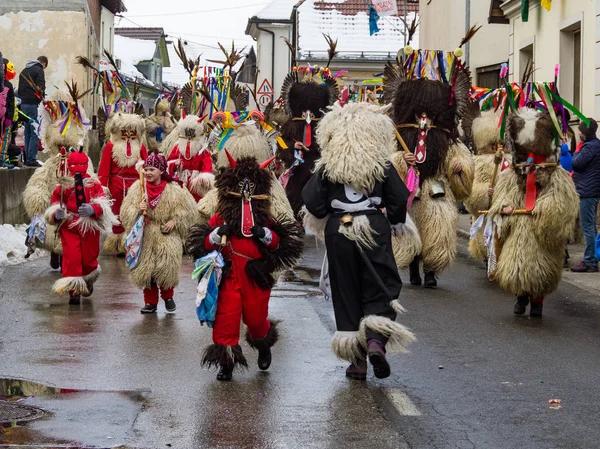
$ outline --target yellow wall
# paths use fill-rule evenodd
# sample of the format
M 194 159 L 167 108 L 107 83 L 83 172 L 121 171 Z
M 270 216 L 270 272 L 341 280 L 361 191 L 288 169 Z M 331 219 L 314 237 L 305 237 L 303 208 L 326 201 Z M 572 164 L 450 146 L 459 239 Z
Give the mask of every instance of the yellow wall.
M 11 13 L 0 15 L 0 39 L 4 55 L 14 63 L 17 73 L 23 69 L 28 60 L 35 59 L 42 54 L 49 58 L 49 65 L 45 72 L 47 89 L 47 95 L 51 95 L 58 88 L 64 89 L 66 80 L 74 79 L 79 84 L 81 90 L 86 90 L 91 87 L 92 79 L 90 74 L 86 74 L 83 68 L 74 61 L 79 54 L 88 56 L 96 52 L 96 45 L 90 35 L 91 31 L 84 12 L 63 12 L 41 11 L 34 13 L 21 12 Z M 83 103 L 89 118 L 92 114 L 91 106 L 91 99 L 87 95 Z M 17 89 L 18 78 L 13 81 Z

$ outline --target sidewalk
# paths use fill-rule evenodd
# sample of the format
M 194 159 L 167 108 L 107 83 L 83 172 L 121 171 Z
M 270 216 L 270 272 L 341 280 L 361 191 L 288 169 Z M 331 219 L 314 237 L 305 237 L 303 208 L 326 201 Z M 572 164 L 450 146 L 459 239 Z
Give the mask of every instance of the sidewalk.
M 600 273 L 576 273 L 572 272 L 568 269 L 563 270 L 563 281 L 576 286 L 596 295 L 600 295 Z M 467 245 L 470 237 L 469 231 L 471 226 L 471 215 L 467 214 L 459 214 L 459 226 L 458 230 L 459 244 L 461 239 Z M 584 244 L 570 244 L 569 247 L 570 258 L 569 262 L 571 266 L 575 266 L 581 260 L 583 260 L 584 248 Z

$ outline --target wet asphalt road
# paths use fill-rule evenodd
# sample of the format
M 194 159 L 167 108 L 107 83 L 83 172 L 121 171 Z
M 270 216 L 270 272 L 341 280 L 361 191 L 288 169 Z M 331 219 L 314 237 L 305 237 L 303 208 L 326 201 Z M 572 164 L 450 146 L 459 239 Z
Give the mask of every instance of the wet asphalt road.
M 46 259 L 0 270 L 0 379 L 21 378 L 57 388 L 51 390 L 21 382 L 25 399 L 19 403 L 35 405 L 49 412 L 45 418 L 20 426 L 0 429 L 0 447 L 24 447 L 253 448 L 599 448 L 600 391 L 597 386 L 600 369 L 600 298 L 565 282 L 547 301 L 542 320 L 512 316 L 512 298 L 485 280 L 485 271 L 477 264 L 460 257 L 452 269 L 440 279 L 440 288 L 432 291 L 405 285 L 401 301 L 409 312 L 397 319 L 414 330 L 419 340 L 408 355 L 390 355 L 394 375 L 382 381 L 370 376 L 366 383 L 344 379 L 345 362 L 336 359 L 329 348 L 334 326 L 331 304 L 323 300 L 316 286 L 323 253 L 311 242 L 299 268 L 281 278 L 271 303 L 271 317 L 281 320 L 281 341 L 274 349 L 274 361 L 269 372 L 261 373 L 255 365 L 256 354 L 243 344 L 245 354 L 252 363 L 249 370 L 235 375 L 233 383 L 218 383 L 213 372 L 200 367 L 201 349 L 210 342 L 210 330 L 200 327 L 194 312 L 195 283 L 189 279 L 192 263 L 186 259 L 181 285 L 176 289 L 177 314 L 167 316 L 161 308 L 156 316 L 139 315 L 143 295 L 126 281 L 127 271 L 122 259 L 102 258 L 103 272 L 92 298 L 75 309 L 49 291 L 58 274 L 49 270 Z M 549 406 L 548 399 L 561 399 L 561 405 Z M 16 382 L 4 380 L 4 390 Z

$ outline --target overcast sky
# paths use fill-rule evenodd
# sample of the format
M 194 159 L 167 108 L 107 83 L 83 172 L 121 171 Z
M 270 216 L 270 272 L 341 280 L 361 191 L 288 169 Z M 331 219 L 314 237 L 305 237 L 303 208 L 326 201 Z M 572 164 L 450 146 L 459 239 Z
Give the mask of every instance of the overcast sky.
M 215 1 L 201 0 L 197 1 L 183 0 L 124 0 L 128 11 L 123 15 L 127 18 L 116 19 L 116 27 L 133 27 L 137 25 L 152 27 L 160 26 L 164 28 L 166 33 L 175 40 L 180 36 L 188 42 L 187 52 L 191 58 L 202 52 L 204 59 L 220 58 L 221 53 L 217 46 L 217 42 L 221 42 L 226 48 L 230 48 L 232 39 L 235 39 L 236 47 L 248 46 L 254 44 L 252 38 L 244 34 L 248 18 L 254 15 L 268 4 L 269 0 L 239 0 Z M 171 65 L 180 64 L 178 60 L 172 60 Z

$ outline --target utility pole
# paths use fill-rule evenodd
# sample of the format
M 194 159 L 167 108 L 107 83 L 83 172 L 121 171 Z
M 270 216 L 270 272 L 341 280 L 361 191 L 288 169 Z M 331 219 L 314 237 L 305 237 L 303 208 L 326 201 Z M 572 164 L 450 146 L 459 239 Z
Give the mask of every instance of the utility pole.
M 409 0 L 403 0 L 404 14 L 404 46 L 408 45 L 407 44 L 407 32 L 408 34 L 406 23 L 407 25 L 407 1 Z

